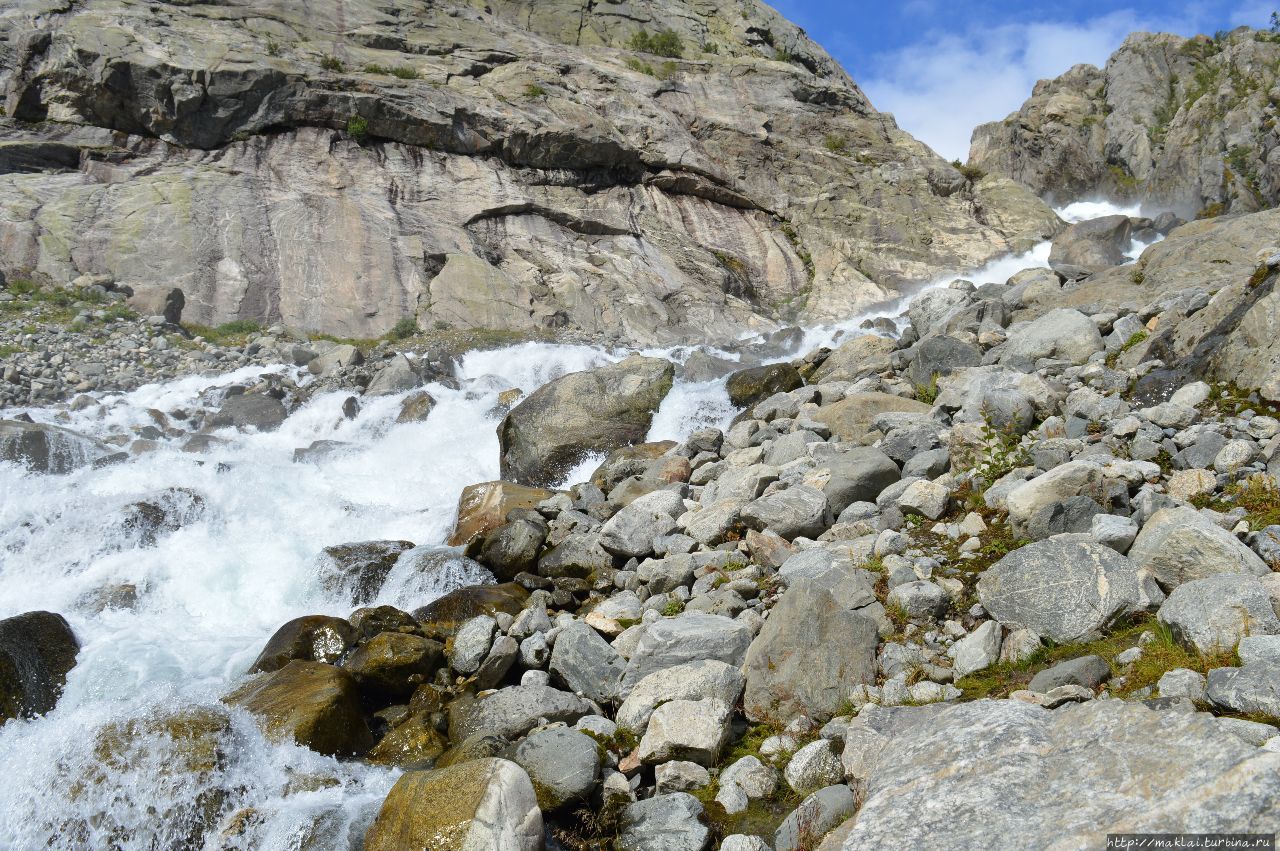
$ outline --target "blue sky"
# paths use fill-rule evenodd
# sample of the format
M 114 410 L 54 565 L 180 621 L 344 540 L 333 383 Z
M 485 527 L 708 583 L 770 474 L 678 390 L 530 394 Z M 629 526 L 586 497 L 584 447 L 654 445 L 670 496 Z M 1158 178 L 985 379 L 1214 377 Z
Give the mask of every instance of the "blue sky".
M 780 12 L 804 28 L 846 68 L 880 110 L 894 113 L 900 125 L 950 159 L 966 159 L 971 128 L 982 122 L 999 119 L 1016 109 L 1029 95 L 1036 80 L 1058 75 L 1079 62 L 1101 65 L 1128 33 L 1137 30 L 1173 32 L 1188 35 L 1245 25 L 1265 27 L 1280 0 L 1199 0 L 1195 2 L 1156 2 L 1106 3 L 1081 0 L 1070 2 L 1039 0 L 914 0 L 871 2 L 860 0 L 767 0 Z

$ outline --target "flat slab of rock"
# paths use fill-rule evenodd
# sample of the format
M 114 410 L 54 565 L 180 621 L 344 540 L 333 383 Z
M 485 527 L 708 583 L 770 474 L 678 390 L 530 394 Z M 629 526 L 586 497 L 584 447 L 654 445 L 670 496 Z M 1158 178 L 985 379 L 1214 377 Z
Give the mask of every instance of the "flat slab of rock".
M 655 708 L 665 701 L 716 699 L 731 706 L 736 704 L 745 684 L 744 676 L 737 666 L 711 659 L 705 659 L 674 666 L 651 673 L 637 683 L 617 711 L 615 720 L 619 728 L 643 733 Z
M 875 683 L 875 654 L 879 639 L 875 622 L 866 616 L 843 609 L 828 591 L 811 582 L 800 582 L 784 593 L 746 654 L 746 684 L 743 703 L 746 715 L 753 720 L 789 718 L 801 712 L 818 721 L 831 718 L 857 685 Z
M 834 436 L 847 443 L 869 443 L 868 437 L 873 433 L 872 421 L 881 413 L 900 412 L 927 414 L 932 410 L 930 406 L 912 399 L 876 392 L 853 392 L 835 404 L 824 406 L 815 413 L 814 419 L 828 426 Z
M 655 622 L 646 629 L 630 658 L 619 689 L 620 696 L 627 697 L 637 683 L 653 672 L 698 660 L 711 659 L 737 667 L 741 667 L 752 639 L 751 629 L 743 623 L 723 616 L 694 612 L 689 612 L 673 618 L 665 618 Z
M 1012 700 L 985 700 L 944 708 L 927 721 L 894 731 L 865 782 L 865 798 L 844 847 L 849 851 L 867 848 L 973 849 L 988 846 L 995 835 L 1010 848 L 1101 847 L 1106 833 L 1215 831 L 1228 832 L 1273 831 L 1280 808 L 1280 753 L 1265 752 L 1221 730 L 1210 716 L 1156 711 L 1120 700 L 1092 701 L 1051 711 Z
M 992 616 L 1011 629 L 1023 627 L 1059 643 L 1070 643 L 1095 635 L 1123 614 L 1149 610 L 1164 599 L 1152 577 L 1131 560 L 1100 544 L 1056 539 L 1050 539 L 1025 546 L 1008 554 L 982 574 L 977 584 L 980 602 Z
M 526 772 L 514 762 L 488 757 L 433 771 L 409 772 L 401 776 L 385 800 L 378 815 L 366 833 L 364 846 L 367 851 L 404 851 L 408 849 L 431 849 L 435 851 L 471 851 L 475 849 L 509 849 L 513 851 L 539 851 L 543 846 L 543 821 L 533 786 Z
M 504 688 L 451 711 L 449 740 L 459 742 L 476 734 L 500 736 L 509 739 L 515 739 L 537 726 L 544 717 L 547 722 L 561 722 L 572 724 L 585 715 L 594 714 L 591 705 L 585 700 L 573 694 L 543 685 L 522 685 Z

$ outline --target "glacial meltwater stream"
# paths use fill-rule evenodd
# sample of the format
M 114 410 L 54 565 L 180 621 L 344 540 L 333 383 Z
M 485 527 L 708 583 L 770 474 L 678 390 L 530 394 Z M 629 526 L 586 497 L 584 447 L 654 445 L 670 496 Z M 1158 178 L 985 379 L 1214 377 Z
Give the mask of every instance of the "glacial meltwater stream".
M 234 712 L 232 742 L 201 771 L 176 770 L 196 759 L 159 728 L 136 735 L 110 737 L 112 726 L 197 707 L 212 707 L 239 682 L 269 636 L 284 622 L 306 613 L 349 614 L 352 602 L 325 593 L 316 577 L 314 559 L 325 545 L 376 539 L 400 539 L 437 546 L 447 537 L 462 487 L 498 477 L 497 394 L 513 386 L 529 392 L 560 375 L 620 359 L 627 353 L 584 346 L 528 344 L 466 355 L 458 366 L 458 389 L 429 385 L 438 405 L 423 423 L 396 424 L 401 395 L 367 399 L 355 420 L 340 413 L 346 392 L 316 396 L 273 433 L 222 433 L 230 442 L 202 455 L 183 453 L 172 443 L 119 464 L 57 476 L 34 475 L 12 464 L 0 464 L 0 618 L 35 609 L 64 613 L 83 645 L 58 707 L 42 719 L 10 722 L 0 729 L 0 849 L 86 848 L 167 849 L 190 843 L 190 816 L 202 807 L 219 807 L 221 828 L 202 838 L 205 849 L 354 848 L 399 772 L 321 756 L 298 746 L 268 742 L 248 715 Z M 101 398 L 104 406 L 68 413 L 61 409 L 26 409 L 39 422 L 58 422 L 86 434 L 105 435 L 111 427 L 150 425 L 147 409 L 169 410 L 190 405 L 205 391 L 252 378 L 260 369 L 186 379 Z M 650 439 L 680 439 L 698 426 L 725 424 L 733 414 L 722 380 L 699 384 L 677 383 L 654 420 Z M 147 546 L 118 522 L 126 506 L 175 488 L 187 488 L 204 498 L 204 512 Z M 426 585 L 403 557 L 376 601 L 411 610 L 476 577 L 461 572 Z M 965 277 L 1000 282 L 1023 267 L 1047 265 L 1048 243 L 1027 254 L 1002 259 Z M 319 439 L 341 440 L 353 447 L 311 463 L 294 463 L 293 450 Z M 808 329 L 796 353 L 831 342 L 867 318 L 865 314 L 833 327 Z M 131 607 L 101 605 L 102 588 L 134 586 L 137 598 Z M 588 458 L 570 478 L 585 479 L 594 464 Z M 871 316 L 897 316 L 905 299 Z M 681 361 L 688 349 L 658 353 Z

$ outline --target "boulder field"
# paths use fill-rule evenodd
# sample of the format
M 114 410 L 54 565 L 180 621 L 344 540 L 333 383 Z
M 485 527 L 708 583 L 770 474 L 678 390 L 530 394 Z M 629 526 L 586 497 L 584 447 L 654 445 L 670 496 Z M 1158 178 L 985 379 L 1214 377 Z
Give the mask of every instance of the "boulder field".
M 1267 308 L 1280 264 L 1268 213 L 1176 227 L 1135 265 L 1096 271 L 1030 269 L 999 285 L 960 281 L 917 297 L 897 338 L 861 332 L 766 372 L 751 366 L 729 382 L 749 399 L 729 427 L 697 429 L 683 441 L 642 442 L 677 367 L 659 358 L 634 358 L 562 377 L 510 405 L 498 428 L 508 481 L 477 483 L 460 495 L 450 548 L 416 546 L 410 541 L 359 541 L 327 547 L 315 561 L 328 590 L 351 601 L 349 617 L 305 616 L 280 626 L 226 705 L 254 717 L 268 737 L 405 771 L 368 825 L 366 848 L 473 847 L 765 848 L 972 847 L 994 829 L 1029 847 L 1059 841 L 1095 848 L 1112 832 L 1270 831 L 1280 820 L 1280 414 L 1270 351 L 1246 342 Z M 0 680 L 10 716 L 50 711 L 77 647 L 58 616 L 36 613 L 0 622 L 0 645 L 14 673 Z M 371 605 L 390 572 L 409 565 L 473 582 L 412 611 Z M 173 493 L 145 512 L 152 535 L 167 534 L 200 507 L 190 494 Z M 1188 288 L 1174 259 L 1207 250 L 1242 259 Z M 369 386 L 370 361 L 343 356 L 321 371 L 324 386 Z M 207 418 L 254 394 L 290 410 L 306 388 L 262 387 L 212 400 Z M 603 457 L 587 480 L 559 490 L 554 483 L 591 452 Z M 1247 350 L 1254 366 L 1233 382 L 1219 369 Z M 1210 345 L 1214 356 L 1163 362 L 1157 354 Z M 1129 284 L 1103 292 L 1102 283 L 1123 272 Z M 248 415 L 236 428 L 274 428 Z M 373 371 L 397 368 L 383 356 Z

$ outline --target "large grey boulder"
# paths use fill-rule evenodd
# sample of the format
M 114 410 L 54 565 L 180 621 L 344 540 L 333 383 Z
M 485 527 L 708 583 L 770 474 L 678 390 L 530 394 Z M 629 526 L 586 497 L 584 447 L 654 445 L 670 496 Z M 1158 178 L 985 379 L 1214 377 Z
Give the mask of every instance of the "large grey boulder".
M 811 377 L 811 384 L 842 381 L 854 381 L 866 375 L 886 371 L 890 365 L 890 355 L 897 347 L 896 342 L 890 338 L 872 334 L 863 334 L 842 343 L 831 353 Z
M 600 531 L 600 545 L 611 553 L 625 558 L 646 556 L 652 553 L 654 538 L 668 535 L 677 528 L 676 519 L 686 512 L 682 496 L 673 491 L 659 490 L 640 496 L 620 510 L 604 524 Z
M 875 683 L 875 652 L 879 640 L 876 623 L 866 616 L 843 609 L 829 592 L 812 582 L 801 582 L 788 589 L 779 600 L 746 654 L 746 684 L 743 703 L 745 713 L 753 720 L 789 718 L 801 712 L 816 720 L 825 720 L 833 716 L 858 685 Z
M 652 713 L 638 748 L 638 756 L 644 764 L 655 764 L 676 760 L 684 760 L 708 767 L 716 765 L 721 750 L 729 738 L 732 706 L 716 698 L 700 700 L 670 700 L 659 705 Z
M 227 397 L 218 410 L 206 420 L 206 427 L 215 429 L 231 427 L 239 429 L 250 428 L 265 432 L 277 429 L 284 421 L 288 414 L 283 404 L 277 399 L 264 393 L 242 393 Z
M 1049 259 L 1050 267 L 1069 278 L 1082 277 L 1125 262 L 1125 252 L 1129 249 L 1132 232 L 1132 223 L 1128 216 L 1112 215 L 1082 221 L 1072 225 L 1054 238 Z
M 607 451 L 644 440 L 656 411 L 670 389 L 674 378 L 674 366 L 666 360 L 633 356 L 617 364 L 562 376 L 531 393 L 505 416 L 498 429 L 501 451 L 501 478 L 528 485 L 550 486 L 558 482 L 588 453 Z
M 622 812 L 620 819 L 618 846 L 621 851 L 702 851 L 710 841 L 712 831 L 698 819 L 704 809 L 698 800 L 688 793 L 676 792 L 654 797 L 628 805 Z
M 677 700 L 699 701 L 713 699 L 732 706 L 736 704 L 744 686 L 744 676 L 737 666 L 712 659 L 703 659 L 674 666 L 650 673 L 638 682 L 618 709 L 615 720 L 619 728 L 639 733 L 643 733 L 655 708 L 666 701 Z
M 85 435 L 57 426 L 39 423 L 29 423 L 18 420 L 0 420 L 0 460 L 19 464 L 37 473 L 64 474 L 111 454 L 111 447 Z
M 1203 654 L 1233 651 L 1244 636 L 1263 636 L 1280 634 L 1280 619 L 1276 615 L 1266 588 L 1258 578 L 1252 575 L 1226 573 L 1186 582 L 1173 589 L 1158 611 L 1158 620 L 1168 626 L 1175 637 L 1186 646 Z
M 665 618 L 651 624 L 640 639 L 630 657 L 620 685 L 619 695 L 626 698 L 640 681 L 654 672 L 701 660 L 714 660 L 739 668 L 752 641 L 752 631 L 746 624 L 723 616 L 696 612 L 688 612 L 673 618 Z
M 911 362 L 907 372 L 915 385 L 927 387 L 939 377 L 948 375 L 959 369 L 978 366 L 982 361 L 982 352 L 977 346 L 951 336 L 941 335 L 927 337 L 910 349 Z
M 382 363 L 365 390 L 365 396 L 375 396 L 392 395 L 415 389 L 424 383 L 412 364 L 403 354 L 398 353 Z
M 816 488 L 806 485 L 797 485 L 760 497 L 742 508 L 740 515 L 746 525 L 759 531 L 768 530 L 788 540 L 801 536 L 815 538 L 830 525 L 831 514 L 825 494 Z
M 61 615 L 37 610 L 0 620 L 0 725 L 11 719 L 42 715 L 54 709 L 62 692 L 68 674 L 74 666 L 80 648 L 79 643 L 66 620 Z
M 572 691 L 599 703 L 609 703 L 617 696 L 620 678 L 626 667 L 626 662 L 600 634 L 582 622 L 575 622 L 563 628 L 556 639 L 550 659 L 549 670 L 553 677 Z
M 1210 669 L 1207 679 L 1207 698 L 1215 705 L 1228 711 L 1246 714 L 1261 714 L 1273 718 L 1280 718 L 1280 662 L 1254 662 L 1239 668 L 1227 667 Z
M 987 569 L 977 581 L 979 600 L 992 617 L 1011 629 L 1026 628 L 1045 638 L 1064 644 L 1097 635 L 1120 616 L 1152 609 L 1164 599 L 1153 578 L 1135 562 L 1098 543 L 1051 539 L 1018 548 Z
M 753 755 L 748 755 L 740 758 L 724 769 L 720 774 L 717 793 L 715 800 L 724 807 L 727 812 L 734 813 L 744 811 L 753 801 L 773 795 L 778 783 L 778 776 L 773 768 L 761 762 L 759 758 Z
M 1258 556 L 1231 534 L 1189 507 L 1175 507 L 1159 510 L 1144 524 L 1128 553 L 1130 558 L 1148 570 L 1165 589 L 1172 589 L 1185 582 L 1221 573 L 1241 573 L 1261 576 L 1271 572 Z
M 987 846 L 995 835 L 1012 848 L 1101 847 L 1105 834 L 1130 832 L 1273 831 L 1280 802 L 1280 754 L 1263 751 L 1220 729 L 1213 719 L 1203 714 L 1160 712 L 1122 700 L 1092 701 L 1051 711 L 1014 700 L 982 700 L 926 713 L 927 707 L 902 711 L 920 720 L 895 728 L 864 784 L 865 798 L 843 848 L 920 847 L 953 851 Z
M 831 514 L 837 516 L 852 503 L 863 501 L 873 502 L 884 489 L 902 478 L 897 464 L 881 450 L 873 447 L 854 447 L 836 454 L 826 465 L 830 472 L 827 482 L 823 488 Z
M 1092 461 L 1069 461 L 1018 485 L 1005 498 L 1005 508 L 1009 515 L 1009 521 L 1019 535 L 1027 534 L 1037 517 L 1053 505 L 1063 503 L 1074 497 L 1087 497 L 1097 503 L 1103 500 L 1103 487 L 1102 464 Z
M 484 697 L 452 706 L 450 710 L 450 740 L 460 741 L 476 734 L 492 735 L 510 739 L 517 738 L 542 723 L 541 719 L 551 722 L 560 721 L 571 724 L 587 714 L 594 714 L 592 706 L 581 697 L 543 685 L 522 685 L 503 688 Z
M 1045 358 L 1055 358 L 1079 364 L 1085 362 L 1091 355 L 1104 349 L 1105 345 L 1096 325 L 1081 312 L 1066 307 L 1050 311 L 1024 326 L 1012 329 L 1001 352 L 999 363 L 1029 372 L 1038 360 Z
M 576 801 L 585 800 L 593 790 L 600 774 L 600 757 L 596 741 L 581 731 L 561 727 L 541 730 L 530 735 L 516 747 L 512 759 L 527 772 L 537 793 L 539 806 L 545 810 L 554 810 Z

